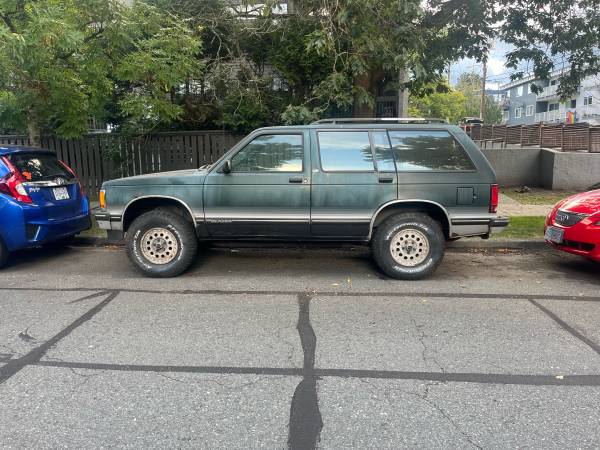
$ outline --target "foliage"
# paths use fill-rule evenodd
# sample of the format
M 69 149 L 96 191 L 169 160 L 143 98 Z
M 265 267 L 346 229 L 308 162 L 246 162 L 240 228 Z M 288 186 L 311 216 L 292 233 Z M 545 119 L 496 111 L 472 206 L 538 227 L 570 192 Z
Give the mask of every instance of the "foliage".
M 409 111 L 411 116 L 416 117 L 430 117 L 446 119 L 451 123 L 456 123 L 461 119 L 466 116 L 466 105 L 467 99 L 463 93 L 452 89 L 445 83 L 433 84 L 428 85 L 418 93 L 409 97 Z
M 462 74 L 459 78 L 455 89 L 464 95 L 464 117 L 479 117 L 480 109 L 482 79 L 479 74 L 471 72 Z M 493 124 L 502 122 L 502 110 L 492 96 L 487 95 L 485 99 L 483 116 L 485 123 Z
M 0 113 L 11 110 L 15 114 L 12 123 L 1 121 L 18 130 L 27 127 L 32 140 L 36 143 L 42 130 L 50 130 L 63 137 L 76 137 L 87 131 L 90 117 L 102 118 L 112 111 L 122 124 L 137 130 L 141 130 L 176 119 L 183 110 L 169 100 L 169 94 L 179 85 L 199 73 L 200 62 L 197 56 L 200 50 L 200 44 L 187 24 L 153 7 L 135 1 L 131 7 L 115 0 L 60 1 L 56 0 L 20 1 L 0 0 Z
M 561 70 L 558 92 L 564 101 L 575 94 L 585 76 L 598 74 L 600 70 L 600 8 L 597 0 L 582 0 L 574 2 L 570 0 L 498 0 L 499 8 L 502 12 L 501 37 L 515 48 L 507 54 L 507 67 L 517 69 L 525 63 L 529 64 L 536 78 L 547 80 L 553 71 Z M 512 79 L 521 78 L 527 70 L 517 70 Z M 540 88 L 532 84 L 532 90 L 538 93 Z

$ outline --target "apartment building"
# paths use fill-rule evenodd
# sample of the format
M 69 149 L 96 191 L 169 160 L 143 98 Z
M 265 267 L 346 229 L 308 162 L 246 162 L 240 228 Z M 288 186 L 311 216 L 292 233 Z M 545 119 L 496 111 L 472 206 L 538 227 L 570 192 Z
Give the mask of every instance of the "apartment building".
M 575 95 L 566 101 L 560 99 L 557 92 L 561 71 L 552 75 L 549 80 L 543 81 L 531 76 L 502 85 L 500 88 L 506 90 L 505 99 L 501 104 L 503 109 L 504 121 L 507 125 L 524 125 L 538 123 L 578 123 L 585 122 L 596 125 L 600 124 L 600 76 L 591 76 L 584 79 Z M 531 89 L 532 83 L 542 88 L 541 92 L 536 94 Z

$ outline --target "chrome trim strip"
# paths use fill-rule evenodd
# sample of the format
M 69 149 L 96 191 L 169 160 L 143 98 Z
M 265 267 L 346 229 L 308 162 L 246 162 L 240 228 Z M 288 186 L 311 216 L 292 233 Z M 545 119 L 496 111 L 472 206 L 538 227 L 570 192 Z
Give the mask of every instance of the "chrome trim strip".
M 175 197 L 170 196 L 158 195 L 149 195 L 147 196 L 143 196 L 137 197 L 133 199 L 128 203 L 126 205 L 123 209 L 120 222 L 122 223 L 126 214 L 127 209 L 135 202 L 143 199 L 154 198 L 159 198 L 175 200 L 176 201 L 185 207 L 193 221 L 195 227 L 197 223 L 195 216 L 190 207 L 186 203 Z
M 371 219 L 370 224 L 368 238 L 369 239 L 372 237 L 372 233 L 375 220 L 380 212 L 387 207 L 395 204 L 410 203 L 425 203 L 432 204 L 442 209 L 447 219 L 449 227 L 449 235 L 452 236 L 452 223 L 448 212 L 445 207 L 438 203 L 433 201 L 428 200 L 416 199 L 404 199 L 400 200 L 393 200 L 386 203 L 376 210 L 374 214 Z

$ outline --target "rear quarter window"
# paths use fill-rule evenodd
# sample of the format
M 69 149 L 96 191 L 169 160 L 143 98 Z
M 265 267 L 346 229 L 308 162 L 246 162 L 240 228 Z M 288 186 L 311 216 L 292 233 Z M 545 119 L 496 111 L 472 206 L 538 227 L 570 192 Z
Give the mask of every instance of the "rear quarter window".
M 58 160 L 54 155 L 48 154 L 24 153 L 11 154 L 9 160 L 21 174 L 26 181 L 34 182 L 43 181 L 52 181 L 59 178 L 69 181 L 73 180 L 73 176 Z
M 449 132 L 441 130 L 390 130 L 389 133 L 398 171 L 410 172 L 433 171 L 475 171 L 475 166 L 464 149 Z

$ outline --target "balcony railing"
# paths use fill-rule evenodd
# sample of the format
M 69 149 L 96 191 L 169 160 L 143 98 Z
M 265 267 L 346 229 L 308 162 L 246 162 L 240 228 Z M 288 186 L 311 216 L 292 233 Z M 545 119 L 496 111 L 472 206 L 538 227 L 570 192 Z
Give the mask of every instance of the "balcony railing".
M 567 110 L 565 109 L 561 109 L 557 110 L 539 113 L 535 113 L 535 122 L 539 122 L 554 123 L 564 122 L 566 118 Z
M 543 90 L 537 96 L 537 100 L 552 98 L 558 97 L 557 93 L 558 85 L 553 85 L 543 88 Z

